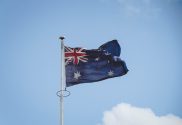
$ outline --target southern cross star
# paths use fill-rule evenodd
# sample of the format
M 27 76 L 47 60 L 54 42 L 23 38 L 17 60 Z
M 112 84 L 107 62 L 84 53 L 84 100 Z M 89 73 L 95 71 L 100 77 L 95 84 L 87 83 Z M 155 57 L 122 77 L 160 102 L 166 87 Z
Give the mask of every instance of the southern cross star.
M 108 76 L 113 76 L 114 74 L 115 73 L 111 70 L 108 72 Z
M 94 59 L 96 60 L 94 61 L 99 61 L 99 57 L 98 57 Z
M 108 51 L 104 54 L 106 55 L 110 55 L 111 53 L 108 52 Z
M 74 77 L 77 81 L 79 78 L 80 77 L 81 77 L 80 71 L 79 73 L 78 71 L 74 73 Z

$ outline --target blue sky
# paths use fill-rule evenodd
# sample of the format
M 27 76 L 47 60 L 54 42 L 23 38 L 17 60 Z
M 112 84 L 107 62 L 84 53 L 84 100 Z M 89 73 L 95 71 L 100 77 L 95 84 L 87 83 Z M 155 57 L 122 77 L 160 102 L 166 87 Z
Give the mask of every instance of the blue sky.
M 181 54 L 182 44 L 182 1 L 180 0 L 89 0 L 79 0 L 75 1 L 65 0 L 54 0 L 50 1 L 36 0 L 15 0 L 0 0 L 0 85 L 0 125 L 39 125 L 41 124 L 48 125 L 52 124 L 59 125 L 59 100 L 56 94 L 60 86 L 60 42 L 58 39 L 60 35 L 66 36 L 65 44 L 72 47 L 77 47 L 79 46 L 91 49 L 97 48 L 104 43 L 113 39 L 117 39 L 122 47 L 121 57 L 126 63 L 129 70 L 128 74 L 122 77 L 106 80 L 96 83 L 78 85 L 68 88 L 72 95 L 65 99 L 65 125 L 72 124 L 82 125 L 80 124 L 94 125 L 101 124 L 104 112 L 110 110 L 118 104 L 125 103 L 142 108 L 149 108 L 158 116 L 164 116 L 168 114 L 172 114 L 182 118 L 181 99 L 182 65 L 182 58 Z

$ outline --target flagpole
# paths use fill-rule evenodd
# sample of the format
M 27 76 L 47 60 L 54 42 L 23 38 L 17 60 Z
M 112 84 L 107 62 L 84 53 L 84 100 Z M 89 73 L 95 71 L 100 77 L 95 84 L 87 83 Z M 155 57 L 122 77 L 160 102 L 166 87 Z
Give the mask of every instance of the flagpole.
M 65 39 L 62 35 L 59 39 L 61 40 L 61 83 L 60 98 L 60 125 L 64 125 L 64 105 L 63 100 L 64 102 L 63 98 L 64 99 L 65 83 L 66 83 L 65 80 L 66 75 L 65 72 L 65 61 L 64 46 L 64 39 Z

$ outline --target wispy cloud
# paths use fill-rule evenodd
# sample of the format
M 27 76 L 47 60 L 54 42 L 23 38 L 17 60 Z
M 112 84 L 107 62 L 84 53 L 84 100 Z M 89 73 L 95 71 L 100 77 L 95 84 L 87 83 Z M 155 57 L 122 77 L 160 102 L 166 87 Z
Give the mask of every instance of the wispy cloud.
M 173 115 L 157 116 L 151 109 L 147 108 L 141 108 L 133 106 L 129 105 L 131 104 L 121 103 L 114 107 L 113 107 L 111 111 L 108 111 L 104 112 L 103 123 L 97 125 L 182 125 L 182 119 L 177 116 Z
M 154 2 L 150 0 L 136 0 L 138 1 L 134 0 L 117 0 L 117 1 L 121 6 L 125 12 L 126 13 L 129 15 L 146 15 L 150 16 L 148 15 L 152 16 L 158 14 L 161 10 L 161 8 L 159 7 L 154 6 L 153 2 L 154 4 Z
M 161 2 L 160 2 L 157 0 L 101 0 L 99 1 L 106 2 L 114 2 L 119 4 L 120 6 L 120 8 L 121 12 L 125 13 L 125 14 L 130 16 L 131 14 L 131 16 L 136 15 L 149 16 L 153 16 L 157 15 L 162 11 L 163 7 L 163 4 L 166 4 L 172 3 L 172 0 L 164 0 Z M 162 6 L 160 6 L 159 3 L 164 3 L 160 5 Z M 176 0 L 174 1 L 178 1 L 180 0 Z

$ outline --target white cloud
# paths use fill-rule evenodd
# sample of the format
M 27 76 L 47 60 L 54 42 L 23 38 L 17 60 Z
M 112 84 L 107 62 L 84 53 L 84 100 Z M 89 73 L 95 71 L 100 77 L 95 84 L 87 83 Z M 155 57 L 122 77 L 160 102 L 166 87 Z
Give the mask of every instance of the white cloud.
M 156 116 L 155 114 L 151 109 L 147 108 L 141 108 L 133 106 L 129 105 L 131 104 L 121 103 L 114 107 L 113 107 L 111 111 L 108 111 L 104 112 L 103 123 L 97 125 L 182 125 L 182 119 L 174 115 L 170 115 L 170 114 L 163 116 Z

